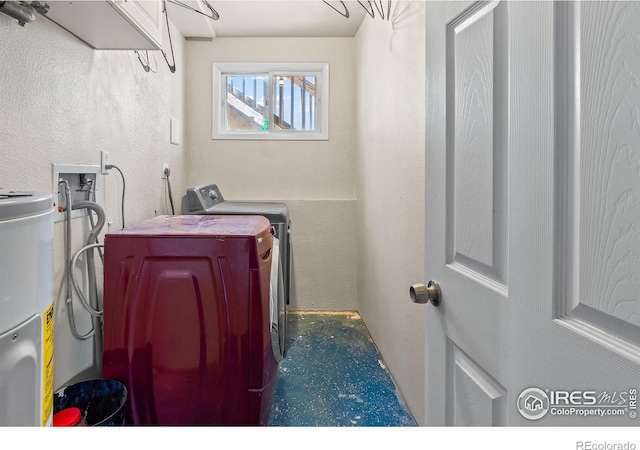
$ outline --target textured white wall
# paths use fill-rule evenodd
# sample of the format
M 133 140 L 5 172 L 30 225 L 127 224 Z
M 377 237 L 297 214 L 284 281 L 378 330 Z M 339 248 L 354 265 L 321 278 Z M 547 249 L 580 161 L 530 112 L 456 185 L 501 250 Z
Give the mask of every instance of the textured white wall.
M 394 1 L 392 22 L 366 17 L 356 36 L 357 79 L 358 243 L 358 310 L 363 318 L 418 423 L 424 424 L 425 362 L 424 306 L 414 305 L 409 298 L 409 286 L 424 279 L 424 208 L 425 38 L 424 2 Z
M 185 153 L 182 145 L 170 145 L 169 140 L 169 116 L 184 120 L 184 68 L 183 63 L 184 41 L 176 29 L 172 30 L 177 66 L 176 74 L 171 74 L 161 54 L 154 52 L 158 68 L 157 73 L 145 73 L 133 51 L 94 51 L 68 33 L 41 16 L 34 22 L 21 27 L 8 16 L 0 15 L 0 62 L 0 187 L 52 192 L 52 163 L 75 164 L 99 164 L 101 150 L 110 151 L 111 163 L 123 170 L 126 180 L 125 217 L 127 225 L 169 211 L 165 184 L 161 177 L 161 162 L 168 162 L 172 170 L 171 180 L 175 199 L 185 188 L 183 180 Z M 64 224 L 60 222 L 55 225 L 54 246 L 55 269 L 54 288 L 55 313 L 54 388 L 60 387 L 79 374 L 89 375 L 93 364 L 92 341 L 78 342 L 70 335 L 64 298 Z M 122 180 L 116 170 L 106 176 L 106 216 L 117 228 L 121 223 Z M 73 250 L 80 248 L 85 238 L 86 227 L 83 219 L 73 219 Z M 80 333 L 89 330 L 87 316 L 76 301 L 75 310 Z
M 356 194 L 354 132 L 355 118 L 355 79 L 354 40 L 350 38 L 217 38 L 211 42 L 186 41 L 187 74 L 186 83 L 187 122 L 185 127 L 189 157 L 187 181 L 193 185 L 207 183 L 217 184 L 226 200 L 250 200 L 283 201 L 289 205 L 292 223 L 293 264 L 291 309 L 338 310 L 354 309 L 356 298 Z M 326 141 L 237 141 L 211 140 L 212 65 L 213 61 L 265 61 L 286 62 L 291 61 L 328 62 L 330 67 L 330 139 Z

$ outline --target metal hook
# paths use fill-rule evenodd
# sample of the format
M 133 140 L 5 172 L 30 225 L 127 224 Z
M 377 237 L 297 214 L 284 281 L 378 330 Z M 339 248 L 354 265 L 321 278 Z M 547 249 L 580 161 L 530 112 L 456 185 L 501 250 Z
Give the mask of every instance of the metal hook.
M 211 17 L 213 20 L 217 20 L 220 18 L 219 13 L 206 1 L 208 0 L 202 0 L 205 5 L 211 12 Z
M 359 0 L 358 1 L 358 2 L 372 18 L 375 18 L 375 14 L 373 8 L 373 7 L 371 4 L 371 0 L 368 0 L 369 8 L 368 8 Z
M 218 20 L 220 16 L 218 12 L 206 1 L 208 0 L 202 0 L 202 3 L 211 11 L 211 15 L 206 14 L 178 0 L 168 0 L 169 2 L 203 15 L 213 20 Z
M 157 71 L 157 62 L 155 59 L 155 54 L 154 56 L 155 66 L 155 70 L 150 68 L 150 60 L 148 51 L 145 51 L 145 55 L 146 63 L 143 59 L 140 51 L 135 50 L 135 52 L 145 72 L 150 72 L 156 73 Z
M 382 4 L 382 0 L 378 0 L 380 1 L 380 8 L 378 8 L 378 4 L 377 4 L 376 0 L 374 0 L 373 4 L 374 4 L 376 9 L 383 20 L 385 19 L 384 10 L 384 8 Z M 370 4 L 372 3 L 370 2 L 369 2 Z
M 166 53 L 161 48 L 160 50 L 171 72 L 175 73 L 176 69 L 175 60 L 175 55 L 173 49 L 168 16 L 166 5 L 166 0 L 162 0 L 163 2 L 163 10 L 165 17 L 167 26 L 167 30 L 169 39 L 169 43 L 173 60 L 173 64 L 169 63 Z
M 344 17 L 347 18 L 349 18 L 349 13 L 348 9 L 343 0 L 340 0 L 340 2 L 344 8 L 345 12 L 344 13 L 339 10 L 329 3 L 328 1 L 324 0 L 322 1 L 329 6 Z
M 149 72 L 150 71 L 150 67 L 148 64 L 148 53 L 147 56 L 147 63 L 143 62 L 141 55 L 139 51 L 135 50 L 134 52 L 135 52 L 138 58 L 138 59 L 142 66 L 145 72 Z

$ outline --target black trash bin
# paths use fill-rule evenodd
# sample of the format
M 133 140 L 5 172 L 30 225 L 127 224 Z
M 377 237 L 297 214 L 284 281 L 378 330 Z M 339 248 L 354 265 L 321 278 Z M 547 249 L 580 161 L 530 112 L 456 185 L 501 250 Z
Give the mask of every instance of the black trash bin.
M 54 394 L 54 414 L 69 408 L 79 408 L 82 418 L 82 423 L 91 426 L 125 426 L 125 407 L 127 399 L 127 391 L 126 386 L 117 380 L 109 379 L 94 379 L 80 382 L 62 388 Z

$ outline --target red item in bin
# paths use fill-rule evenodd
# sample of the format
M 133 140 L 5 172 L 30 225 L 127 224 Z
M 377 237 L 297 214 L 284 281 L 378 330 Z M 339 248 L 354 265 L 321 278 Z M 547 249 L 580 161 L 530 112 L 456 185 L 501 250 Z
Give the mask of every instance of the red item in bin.
M 81 419 L 81 412 L 79 408 L 75 407 L 72 407 L 61 410 L 53 416 L 53 426 L 74 426 L 78 425 Z

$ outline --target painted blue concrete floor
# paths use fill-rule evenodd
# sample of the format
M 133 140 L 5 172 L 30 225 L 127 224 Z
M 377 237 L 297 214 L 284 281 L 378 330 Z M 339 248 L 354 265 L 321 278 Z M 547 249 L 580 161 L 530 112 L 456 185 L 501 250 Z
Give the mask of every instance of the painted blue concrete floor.
M 330 427 L 352 427 L 365 426 L 388 427 L 417 426 L 401 395 L 391 377 L 363 321 L 356 312 L 295 312 L 288 312 L 285 358 L 280 363 L 275 394 L 269 421 L 269 426 Z

